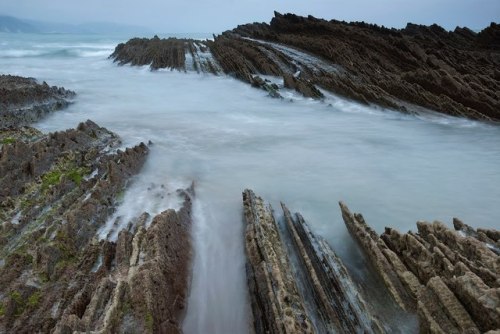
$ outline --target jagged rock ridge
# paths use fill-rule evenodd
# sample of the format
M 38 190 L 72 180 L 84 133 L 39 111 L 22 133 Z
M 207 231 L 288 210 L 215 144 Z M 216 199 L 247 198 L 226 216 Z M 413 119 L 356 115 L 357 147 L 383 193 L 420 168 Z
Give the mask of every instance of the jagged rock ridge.
M 363 103 L 372 103 L 405 112 L 419 112 L 423 108 L 454 116 L 485 120 L 500 121 L 500 39 L 500 25 L 493 23 L 478 34 L 466 28 L 457 28 L 451 33 L 436 25 L 424 26 L 409 24 L 403 29 L 390 29 L 361 22 L 348 23 L 333 20 L 329 21 L 308 17 L 276 13 L 270 24 L 262 23 L 245 24 L 215 37 L 213 41 L 198 41 L 167 39 L 133 39 L 126 43 L 118 45 L 111 57 L 122 64 L 149 65 L 154 69 L 166 67 L 186 69 L 186 55 L 195 60 L 197 52 L 193 52 L 193 44 L 210 51 L 219 66 L 195 66 L 198 71 L 217 73 L 222 71 L 269 92 L 272 97 L 280 97 L 279 89 L 284 87 L 294 89 L 307 97 L 323 98 L 319 87 Z M 260 75 L 283 77 L 283 85 L 264 80 Z
M 192 254 L 190 237 L 192 200 L 195 186 L 177 192 L 185 201 L 179 210 L 166 210 L 151 218 L 147 212 L 124 224 L 126 229 L 115 231 L 119 234 L 116 242 L 99 238 L 98 233 L 115 211 L 130 179 L 139 172 L 150 150 L 143 142 L 133 148 L 119 149 L 121 142 L 117 135 L 88 120 L 74 129 L 46 134 L 27 126 L 47 112 L 67 105 L 74 93 L 44 84 L 40 85 L 33 79 L 8 76 L 1 76 L 3 122 L 0 128 L 0 332 L 31 333 L 113 332 L 130 333 L 181 333 L 181 323 L 185 312 Z
M 477 231 L 455 219 L 455 227 L 463 234 L 467 233 L 475 236 L 463 236 L 449 229 L 440 222 L 429 223 L 417 222 L 418 233 L 411 232 L 404 234 L 388 227 L 380 237 L 368 226 L 360 214 L 352 214 L 344 203 L 340 203 L 343 219 L 350 233 L 359 244 L 385 283 L 394 299 L 403 308 L 417 312 L 420 320 L 420 331 L 426 333 L 477 333 L 500 329 L 500 289 L 499 268 L 500 258 L 485 242 L 477 238 Z M 497 231 L 492 230 L 489 235 L 497 235 Z
M 360 332 L 371 333 L 381 333 L 385 331 L 366 304 L 339 257 L 333 251 L 324 239 L 313 234 L 300 214 L 292 215 L 283 203 L 282 206 L 286 228 L 298 255 L 301 269 L 305 274 L 307 284 L 312 292 L 311 298 L 306 297 L 307 293 L 299 289 L 298 278 L 292 269 L 290 257 L 270 206 L 266 207 L 262 199 L 249 190 L 244 190 L 243 195 L 244 214 L 246 223 L 245 244 L 247 259 L 247 277 L 256 333 L 299 333 L 333 332 L 350 333 Z M 305 304 L 312 304 L 312 310 Z M 319 317 L 312 313 L 318 313 Z

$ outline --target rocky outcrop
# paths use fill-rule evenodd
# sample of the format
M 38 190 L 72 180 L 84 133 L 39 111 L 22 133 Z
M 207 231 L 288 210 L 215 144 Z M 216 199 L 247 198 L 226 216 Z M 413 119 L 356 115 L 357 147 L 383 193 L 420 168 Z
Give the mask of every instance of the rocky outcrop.
M 361 22 L 326 21 L 317 18 L 276 13 L 270 24 L 258 23 L 243 25 L 214 37 L 213 41 L 199 41 L 168 39 L 133 39 L 126 43 L 118 45 L 111 57 L 120 62 L 135 65 L 151 65 L 152 69 L 167 67 L 187 70 L 186 57 L 197 60 L 200 49 L 205 49 L 204 60 L 213 55 L 211 63 L 204 66 L 204 72 L 224 72 L 255 86 L 269 91 L 268 87 L 255 82 L 254 77 L 266 75 L 284 79 L 278 87 L 293 89 L 305 96 L 319 99 L 323 97 L 318 87 L 366 104 L 374 104 L 408 113 L 415 113 L 427 109 L 449 115 L 484 120 L 500 121 L 500 72 L 499 25 L 494 23 L 479 33 L 458 27 L 450 33 L 437 25 L 427 26 L 409 24 L 403 29 L 391 29 Z M 270 96 L 277 97 L 282 96 L 272 89 Z M 194 61 L 196 70 L 201 71 Z
M 247 277 L 256 333 L 318 333 L 329 332 L 352 333 L 360 332 L 371 333 L 381 333 L 385 331 L 367 306 L 356 285 L 352 280 L 342 262 L 325 240 L 314 234 L 300 214 L 292 215 L 286 206 L 282 204 L 286 232 L 281 231 L 270 206 L 266 207 L 262 199 L 249 190 L 244 190 L 243 195 L 244 214 L 246 223 L 245 241 L 247 260 Z M 293 257 L 298 257 L 298 263 L 294 265 Z M 305 282 L 301 281 L 301 277 L 305 277 Z M 285 245 L 291 243 L 291 248 Z
M 180 332 L 180 324 L 185 310 L 190 270 L 191 249 L 190 234 L 193 187 L 179 192 L 185 203 L 179 211 L 167 210 L 151 219 L 146 212 L 120 232 L 117 242 L 96 238 L 98 229 L 106 223 L 118 204 L 118 199 L 131 177 L 139 172 L 149 151 L 147 145 L 141 144 L 124 150 L 116 149 L 121 143 L 116 135 L 88 120 L 74 129 L 45 135 L 27 128 L 18 131 L 16 140 L 2 144 L 0 155 L 0 310 L 0 332 L 51 332 L 62 333 L 78 331 L 113 332 Z
M 189 70 L 194 70 L 198 72 L 207 72 L 215 74 L 220 73 L 220 68 L 217 62 L 212 58 L 205 42 L 188 39 L 179 39 L 175 38 L 161 39 L 156 35 L 152 39 L 142 38 L 134 38 L 124 43 L 119 44 L 110 56 L 116 62 L 121 65 L 128 64 L 135 66 L 141 66 L 148 65 L 152 70 L 156 70 L 164 68 L 180 70 L 184 71 Z
M 438 221 L 433 223 L 417 222 L 418 233 L 411 232 L 404 234 L 388 227 L 380 237 L 368 226 L 361 215 L 351 213 L 345 204 L 340 203 L 343 218 L 348 230 L 364 251 L 373 266 L 379 274 L 396 302 L 406 309 L 416 309 L 420 320 L 421 332 L 430 333 L 477 333 L 500 329 L 499 266 L 500 258 L 486 243 L 473 235 L 472 229 L 455 218 L 454 225 L 462 234 L 454 232 Z
M 76 293 L 66 309 L 61 309 L 62 315 L 55 327 L 55 333 L 61 333 L 79 331 L 84 332 L 88 331 L 106 333 L 116 332 L 125 333 L 181 333 L 181 324 L 186 308 L 192 251 L 190 237 L 192 196 L 194 196 L 194 189 L 192 185 L 189 189 L 179 191 L 179 195 L 185 198 L 181 209 L 177 211 L 170 209 L 154 217 L 149 227 L 145 226 L 144 219 L 140 219 L 128 229 L 121 231 L 116 243 L 105 242 L 109 251 L 101 251 L 103 259 L 102 264 L 83 286 L 84 293 Z
M 393 108 L 412 111 L 411 103 L 450 115 L 466 117 L 475 119 L 500 120 L 499 105 L 500 97 L 498 93 L 500 89 L 498 41 L 499 26 L 494 24 L 477 34 L 466 28 L 458 28 L 451 33 L 436 25 L 424 26 L 409 24 L 404 30 L 390 29 L 361 22 L 348 23 L 344 22 L 323 20 L 312 17 L 302 17 L 291 14 L 283 15 L 276 13 L 270 24 L 254 24 L 239 26 L 230 33 L 287 46 L 306 52 L 340 68 L 342 71 L 329 71 L 325 73 L 313 74 L 310 79 L 313 83 L 324 88 L 359 101 L 374 103 Z
M 255 333 L 313 333 L 313 328 L 311 322 L 305 310 L 302 298 L 299 293 L 297 284 L 291 270 L 290 261 L 282 243 L 278 228 L 270 207 L 266 207 L 262 199 L 258 197 L 250 190 L 245 190 L 243 194 L 244 217 L 247 225 L 245 235 L 245 246 L 247 258 L 246 270 L 254 321 Z
M 74 92 L 55 86 L 50 87 L 45 81 L 41 85 L 34 79 L 8 75 L 0 75 L 0 130 L 28 125 L 29 124 L 41 118 L 48 113 L 57 110 L 67 107 L 70 103 L 71 98 L 75 96 Z
M 88 120 L 74 129 L 46 134 L 25 125 L 35 121 L 48 112 L 67 106 L 74 93 L 61 88 L 37 84 L 35 80 L 10 76 L 0 76 L 1 106 L 0 121 L 0 333 L 64 333 L 83 332 L 106 333 L 181 333 L 181 320 L 185 314 L 192 253 L 190 236 L 192 199 L 194 195 L 194 185 L 177 193 L 185 202 L 179 210 L 166 210 L 154 217 L 144 213 L 127 224 L 116 226 L 117 240 L 101 239 L 98 232 L 103 228 L 115 211 L 130 179 L 140 171 L 150 149 L 144 144 L 122 150 L 119 136 Z
M 380 333 L 384 332 L 380 324 L 370 313 L 361 295 L 357 290 L 355 285 L 339 257 L 335 253 L 324 239 L 312 232 L 302 216 L 297 212 L 294 218 L 287 207 L 282 203 L 282 207 L 286 226 L 300 259 L 302 265 L 306 272 L 308 283 L 312 288 L 315 303 L 323 321 L 323 325 L 328 332 L 357 333 L 361 332 L 368 333 Z
M 485 245 L 498 255 L 500 255 L 500 231 L 491 229 L 477 229 L 477 231 L 457 218 L 453 218 L 453 223 L 455 230 L 464 235 L 462 236 L 473 237 L 486 244 Z
M 352 236 L 361 246 L 385 284 L 395 301 L 404 309 L 408 311 L 415 311 L 416 307 L 416 294 L 420 284 L 414 274 L 407 270 L 395 253 L 388 248 L 376 233 L 365 222 L 362 216 L 358 214 L 352 214 L 344 204 L 340 203 L 343 219 L 347 228 Z

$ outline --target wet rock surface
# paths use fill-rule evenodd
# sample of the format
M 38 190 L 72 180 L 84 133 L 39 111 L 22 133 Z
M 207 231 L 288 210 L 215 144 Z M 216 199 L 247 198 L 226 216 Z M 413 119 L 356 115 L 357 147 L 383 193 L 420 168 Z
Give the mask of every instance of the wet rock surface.
M 49 86 L 45 81 L 41 84 L 37 82 L 34 78 L 27 78 L 9 75 L 0 75 L 0 129 L 4 129 L 25 126 L 36 121 L 52 111 L 63 109 L 71 103 L 71 99 L 75 96 L 74 92 L 65 89 L 61 87 Z
M 306 313 L 303 300 L 299 293 L 296 281 L 291 270 L 290 261 L 285 251 L 271 208 L 266 206 L 261 198 L 257 197 L 252 191 L 246 190 L 243 194 L 244 217 L 247 225 L 245 235 L 245 246 L 247 258 L 246 270 L 256 333 L 312 333 L 313 329 L 311 321 Z
M 116 62 L 121 65 L 129 64 L 133 66 L 143 66 L 148 65 L 153 70 L 163 69 L 192 70 L 199 72 L 207 72 L 215 74 L 220 73 L 220 68 L 218 64 L 212 57 L 208 49 L 206 42 L 189 39 L 180 39 L 174 38 L 160 39 L 157 35 L 150 39 L 146 38 L 134 38 L 124 43 L 119 44 L 110 56 Z
M 500 26 L 494 23 L 479 33 L 458 26 L 454 31 L 447 31 L 437 25 L 427 26 L 409 24 L 403 29 L 391 29 L 362 22 L 350 23 L 276 13 L 270 24 L 260 23 L 241 25 L 231 31 L 227 31 L 209 41 L 142 39 L 133 39 L 125 44 L 119 44 L 111 57 L 122 64 L 151 65 L 152 69 L 167 67 L 181 69 L 194 68 L 198 71 L 217 73 L 223 72 L 269 92 L 271 96 L 278 97 L 282 95 L 255 81 L 254 77 L 258 75 L 274 76 L 282 79 L 279 88 L 294 89 L 306 97 L 321 99 L 323 95 L 318 87 L 363 103 L 374 104 L 408 113 L 416 113 L 426 109 L 449 115 L 484 120 L 500 121 L 500 53 L 499 46 Z M 200 49 L 206 50 L 204 60 L 213 55 L 212 60 L 204 66 L 187 64 L 186 57 L 196 59 Z
M 317 333 L 330 332 L 353 333 L 357 332 L 374 333 L 381 333 L 385 331 L 367 306 L 356 285 L 352 280 L 342 262 L 325 240 L 314 234 L 300 214 L 292 215 L 286 206 L 282 204 L 286 233 L 280 233 L 279 223 L 276 222 L 272 208 L 268 206 L 250 190 L 244 190 L 243 195 L 244 216 L 246 222 L 245 243 L 247 259 L 247 277 L 256 333 Z M 291 253 L 295 253 L 299 259 L 297 270 L 293 269 Z M 306 281 L 303 288 L 297 271 L 301 271 Z M 293 250 L 289 251 L 285 244 L 289 238 Z
M 311 17 L 302 17 L 291 14 L 283 15 L 276 13 L 270 24 L 252 24 L 240 26 L 232 31 L 233 34 L 274 43 L 282 46 L 295 48 L 316 57 L 333 66 L 338 67 L 337 71 L 317 71 L 307 75 L 313 83 L 321 87 L 362 102 L 369 102 L 396 109 L 412 111 L 410 103 L 450 115 L 466 117 L 476 119 L 499 120 L 500 83 L 498 39 L 500 28 L 495 22 L 477 34 L 466 28 L 458 28 L 450 33 L 437 25 L 425 26 L 410 24 L 403 30 L 390 29 L 361 22 L 349 23 L 332 20 L 328 21 Z
M 461 233 L 455 232 L 439 222 L 430 223 L 424 222 L 417 222 L 418 233 L 409 232 L 404 234 L 388 227 L 380 237 L 368 226 L 360 214 L 352 214 L 344 203 L 340 203 L 343 218 L 348 230 L 364 251 L 367 257 L 384 282 L 395 301 L 404 308 L 418 313 L 420 324 L 420 331 L 426 333 L 477 333 L 500 329 L 499 267 L 500 259 L 488 242 L 494 239 L 481 240 L 487 233 L 474 231 L 458 219 L 454 219 L 455 228 Z M 489 231 L 490 236 L 496 235 L 497 231 Z
M 68 292 L 70 286 L 83 277 L 88 274 L 85 267 L 93 264 L 89 257 L 94 256 L 101 245 L 93 239 L 97 230 L 114 210 L 116 194 L 123 190 L 131 176 L 139 171 L 149 151 L 144 144 L 122 151 L 115 148 L 120 142 L 116 135 L 88 120 L 75 129 L 44 135 L 31 142 L 22 140 L 2 145 L 0 156 L 1 184 L 0 207 L 0 256 L 5 264 L 0 269 L 0 285 L 2 314 L 0 318 L 0 331 L 17 332 L 33 332 L 38 330 L 38 325 L 45 332 L 54 327 L 57 316 L 52 315 L 51 310 L 54 303 L 64 308 L 70 300 L 69 296 L 79 290 Z
M 102 239 L 100 229 L 106 228 L 133 176 L 139 173 L 150 149 L 143 143 L 130 148 L 121 149 L 120 137 L 89 120 L 80 124 L 74 129 L 46 134 L 28 126 L 48 112 L 67 106 L 74 93 L 64 89 L 36 83 L 34 79 L 9 76 L 0 76 L 0 89 L 2 93 L 0 139 L 0 333 L 71 333 L 75 332 L 114 333 L 179 333 L 185 312 L 191 271 L 191 210 L 194 186 L 176 193 L 184 202 L 179 210 L 168 209 L 153 217 L 147 212 L 120 226 L 118 217 L 108 236 Z M 118 235 L 116 240 L 110 237 L 112 231 Z
M 107 333 L 115 332 L 126 333 L 182 333 L 181 326 L 186 307 L 192 252 L 190 239 L 192 198 L 195 193 L 193 185 L 189 189 L 177 191 L 185 199 L 182 208 L 177 211 L 169 209 L 154 217 L 148 228 L 145 223 L 149 217 L 146 212 L 127 229 L 120 231 L 117 242 L 100 242 L 101 251 L 99 256 L 103 258 L 101 266 L 81 285 L 84 292 L 75 294 L 55 327 L 55 333 L 61 333 L 79 331 L 85 332 L 92 331 Z

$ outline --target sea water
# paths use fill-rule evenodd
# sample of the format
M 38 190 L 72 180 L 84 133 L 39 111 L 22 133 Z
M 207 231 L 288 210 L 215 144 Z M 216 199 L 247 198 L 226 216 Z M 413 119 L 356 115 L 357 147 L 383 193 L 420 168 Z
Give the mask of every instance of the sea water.
M 169 207 L 178 208 L 181 204 L 174 194 L 176 189 L 188 187 L 193 180 L 197 191 L 194 206 L 193 236 L 195 252 L 190 296 L 184 327 L 186 333 L 240 333 L 248 331 L 250 315 L 246 285 L 241 191 L 249 187 L 278 209 L 281 200 L 293 211 L 300 211 L 315 232 L 324 237 L 343 259 L 361 286 L 369 281 L 362 257 L 346 231 L 337 202 L 342 199 L 353 211 L 363 213 L 366 220 L 379 234 L 387 225 L 405 232 L 414 228 L 417 220 L 440 220 L 451 226 L 451 217 L 458 217 L 471 226 L 499 228 L 500 206 L 500 128 L 489 124 L 435 115 L 411 116 L 374 107 L 363 106 L 329 94 L 324 101 L 305 99 L 289 91 L 284 92 L 285 99 L 272 99 L 264 92 L 227 76 L 217 76 L 166 70 L 152 72 L 146 67 L 118 66 L 107 58 L 117 43 L 126 41 L 129 36 L 0 34 L 0 72 L 36 78 L 77 92 L 75 103 L 65 110 L 54 113 L 34 126 L 43 131 L 57 131 L 74 127 L 80 122 L 90 119 L 120 135 L 125 146 L 152 141 L 151 152 L 142 171 L 130 184 L 114 217 L 134 218 L 145 210 L 154 215 Z M 169 196 L 159 196 L 155 189 L 164 185 L 168 190 Z

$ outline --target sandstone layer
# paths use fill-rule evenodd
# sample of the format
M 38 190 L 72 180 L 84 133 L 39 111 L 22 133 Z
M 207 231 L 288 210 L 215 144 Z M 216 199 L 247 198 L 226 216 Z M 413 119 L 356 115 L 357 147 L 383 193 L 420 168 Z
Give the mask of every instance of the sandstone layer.
M 202 41 L 167 39 L 133 39 L 124 44 L 119 44 L 111 57 L 121 64 L 150 65 L 152 69 L 171 68 L 217 73 L 223 72 L 269 92 L 272 97 L 281 97 L 280 89 L 287 88 L 295 90 L 307 97 L 322 99 L 323 95 L 320 88 L 366 104 L 374 104 L 404 112 L 414 113 L 429 110 L 449 115 L 484 120 L 500 121 L 500 25 L 493 23 L 478 34 L 466 28 L 457 27 L 454 31 L 447 31 L 437 25 L 425 26 L 409 24 L 403 29 L 391 29 L 362 22 L 347 23 L 333 20 L 329 21 L 316 18 L 276 13 L 270 24 L 256 23 L 243 25 L 214 37 L 213 41 Z M 279 80 L 270 80 L 261 76 L 271 76 Z
M 247 276 L 256 333 L 321 333 L 325 332 L 354 333 L 384 333 L 383 328 L 367 306 L 364 300 L 340 259 L 323 238 L 314 234 L 300 214 L 292 215 L 286 206 L 282 204 L 286 234 L 282 233 L 270 206 L 266 206 L 261 198 L 256 196 L 251 190 L 245 190 L 243 194 L 244 215 L 246 223 L 245 242 L 247 261 Z M 292 264 L 293 253 L 299 258 L 297 266 Z M 286 246 L 287 240 L 291 240 L 292 251 Z M 305 282 L 300 281 L 303 275 Z
M 418 232 L 402 234 L 394 229 L 389 228 L 380 236 L 369 227 L 360 214 L 352 214 L 344 203 L 340 203 L 343 218 L 348 230 L 364 251 L 367 257 L 384 282 L 395 301 L 403 308 L 417 313 L 420 321 L 420 331 L 424 333 L 476 333 L 500 330 L 500 258 L 488 242 L 481 240 L 487 233 L 481 232 L 482 237 L 475 231 L 455 218 L 455 226 L 461 233 L 449 229 L 440 222 L 429 223 L 425 222 L 417 222 Z M 490 230 L 489 235 L 496 235 L 498 231 Z

